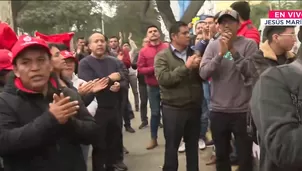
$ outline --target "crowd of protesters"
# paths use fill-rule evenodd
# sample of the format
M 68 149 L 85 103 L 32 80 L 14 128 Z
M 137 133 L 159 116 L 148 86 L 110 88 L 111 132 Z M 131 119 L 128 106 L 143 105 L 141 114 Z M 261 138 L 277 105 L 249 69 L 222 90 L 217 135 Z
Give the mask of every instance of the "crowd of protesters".
M 302 50 L 296 53 L 292 50 L 298 39 L 302 41 L 302 32 L 295 34 L 295 26 L 267 26 L 264 30 L 262 41 L 258 31 L 250 20 L 250 7 L 247 2 L 239 1 L 232 4 L 231 9 L 218 12 L 215 16 L 205 15 L 194 25 L 180 21 L 173 23 L 169 31 L 170 42 L 162 42 L 159 28 L 153 25 L 146 28 L 146 36 L 143 40 L 142 48 L 138 49 L 130 33 L 127 41 L 122 39 L 123 35 L 108 37 L 100 33 L 95 33 L 86 38 L 78 37 L 76 51 L 71 51 L 70 43 L 73 33 L 59 35 L 44 35 L 37 32 L 35 36 L 23 35 L 18 37 L 6 23 L 0 23 L 0 147 L 0 155 L 2 159 L 2 168 L 7 171 L 86 171 L 89 154 L 89 147 L 92 147 L 92 171 L 123 171 L 128 169 L 124 162 L 124 154 L 129 153 L 123 143 L 123 126 L 127 132 L 136 133 L 130 122 L 134 115 L 128 92 L 131 87 L 134 98 L 134 111 L 140 112 L 141 122 L 139 129 L 145 128 L 149 123 L 147 112 L 148 100 L 150 105 L 150 142 L 146 147 L 147 151 L 158 147 L 158 129 L 163 128 L 165 143 L 163 171 L 178 171 L 178 152 L 186 152 L 186 171 L 199 171 L 199 151 L 211 146 L 215 147 L 207 165 L 216 164 L 216 171 L 231 171 L 231 165 L 238 165 L 238 171 L 251 171 L 256 168 L 261 171 L 301 171 L 302 151 L 300 144 L 302 94 L 299 90 L 302 86 Z M 260 158 L 252 158 L 252 144 L 260 145 Z M 253 160 L 260 160 L 260 166 L 253 165 Z M 193 28 L 195 35 L 191 35 Z

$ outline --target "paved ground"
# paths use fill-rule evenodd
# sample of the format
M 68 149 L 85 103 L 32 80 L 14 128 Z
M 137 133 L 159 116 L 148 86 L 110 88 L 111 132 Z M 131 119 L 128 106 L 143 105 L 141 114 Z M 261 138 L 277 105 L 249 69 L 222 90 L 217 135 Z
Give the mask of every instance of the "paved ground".
M 163 165 L 164 153 L 164 146 L 163 129 L 159 129 L 159 145 L 156 149 L 152 150 L 147 150 L 144 148 L 148 145 L 150 138 L 150 127 L 144 128 L 146 129 L 139 130 L 138 127 L 140 123 L 140 117 L 139 112 L 135 112 L 135 119 L 132 120 L 132 125 L 136 132 L 132 134 L 124 131 L 124 141 L 125 147 L 131 152 L 126 155 L 124 161 L 128 167 L 130 171 L 162 171 L 161 166 Z M 200 151 L 200 171 L 216 171 L 215 166 L 206 166 L 205 163 L 210 156 L 212 152 L 212 148 L 207 148 L 206 150 Z M 186 163 L 185 154 L 179 154 L 179 171 L 186 171 L 185 167 Z M 91 158 L 88 162 L 89 171 L 92 171 L 91 166 Z M 132 95 L 132 91 L 128 93 Z

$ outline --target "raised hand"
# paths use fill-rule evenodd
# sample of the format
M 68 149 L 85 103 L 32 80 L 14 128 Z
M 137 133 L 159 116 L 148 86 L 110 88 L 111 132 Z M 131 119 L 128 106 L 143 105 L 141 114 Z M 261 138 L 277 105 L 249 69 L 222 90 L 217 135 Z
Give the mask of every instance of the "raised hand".
M 220 50 L 219 54 L 220 56 L 224 56 L 232 47 L 232 41 L 231 43 L 232 33 L 230 31 L 226 31 L 222 33 L 219 39 L 220 45 Z
M 91 80 L 93 81 L 90 81 L 86 83 L 81 83 L 78 88 L 78 92 L 81 96 L 87 94 L 91 92 L 93 87 L 94 87 L 95 81 Z
M 120 89 L 120 83 L 118 82 L 114 82 L 114 84 L 110 87 L 110 91 L 114 92 L 118 92 Z
M 200 58 L 199 56 L 195 54 L 189 57 L 188 58 L 185 64 L 188 69 L 192 69 L 198 67 L 201 60 L 201 56 Z
M 49 104 L 49 111 L 57 120 L 60 124 L 65 124 L 71 116 L 75 115 L 77 112 L 79 108 L 78 101 L 70 101 L 70 97 L 69 96 L 65 97 L 62 92 L 60 95 L 60 96 L 56 94 L 53 95 L 53 102 Z
M 132 33 L 130 31 L 128 38 L 130 41 L 132 37 Z
M 219 39 L 220 47 L 218 48 L 220 48 L 219 52 L 219 56 L 224 56 L 228 51 L 228 44 L 226 39 L 222 37 L 220 38 Z
M 92 88 L 92 92 L 95 93 L 100 91 L 104 89 L 108 86 L 109 80 L 109 78 L 105 77 L 95 82 L 93 87 Z

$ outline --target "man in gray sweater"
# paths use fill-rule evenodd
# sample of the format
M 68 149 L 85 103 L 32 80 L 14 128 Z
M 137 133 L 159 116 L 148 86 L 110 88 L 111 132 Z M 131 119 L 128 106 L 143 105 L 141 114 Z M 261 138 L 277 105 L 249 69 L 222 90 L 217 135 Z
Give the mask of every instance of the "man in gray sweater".
M 253 74 L 250 69 L 247 60 L 258 48 L 256 43 L 252 40 L 240 36 L 236 36 L 236 34 L 240 25 L 238 13 L 233 10 L 225 10 L 220 13 L 218 20 L 219 26 L 222 32 L 220 37 L 209 44 L 206 49 L 200 67 L 200 76 L 205 80 L 212 77 L 211 86 L 210 117 L 212 135 L 216 149 L 216 167 L 217 171 L 231 171 L 231 166 L 229 158 L 231 134 L 235 135 L 238 146 L 239 164 L 239 170 L 250 171 L 252 170 L 252 159 L 251 155 L 252 149 L 252 142 L 249 138 L 246 130 L 247 126 L 246 119 L 247 113 L 249 109 L 249 102 L 251 95 Z

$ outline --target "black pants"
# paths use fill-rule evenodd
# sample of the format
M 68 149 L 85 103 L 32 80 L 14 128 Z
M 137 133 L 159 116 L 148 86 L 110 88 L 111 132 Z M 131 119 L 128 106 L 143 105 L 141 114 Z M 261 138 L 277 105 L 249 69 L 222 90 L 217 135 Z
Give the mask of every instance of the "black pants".
M 252 142 L 251 138 L 247 135 L 247 117 L 246 113 L 230 113 L 210 112 L 211 127 L 212 135 L 214 143 L 216 150 L 216 171 L 231 171 L 230 156 L 231 149 L 230 146 L 231 134 L 233 133 L 235 137 L 236 141 L 235 142 L 237 147 L 237 151 L 239 162 L 239 171 L 252 171 Z
M 109 167 L 116 163 L 116 162 L 119 158 L 120 152 L 120 148 L 119 150 L 121 139 L 121 134 L 119 114 L 117 107 L 116 108 L 112 108 L 108 109 L 100 108 L 97 109 L 95 117 L 94 117 L 99 127 L 99 133 L 98 142 L 94 144 L 93 145 L 92 157 L 93 171 L 106 171 L 105 167 Z
M 128 109 L 129 98 L 128 96 L 129 92 L 128 94 L 128 89 L 120 89 L 121 93 L 120 91 L 120 112 L 122 117 L 124 121 L 124 125 L 125 127 L 127 126 L 131 126 L 130 117 L 130 111 Z
M 164 136 L 166 141 L 165 146 L 165 160 L 164 164 L 163 171 L 178 171 L 178 150 L 182 137 L 184 137 L 185 144 L 186 148 L 187 171 L 199 171 L 198 160 L 198 145 L 200 129 L 200 124 L 201 108 L 197 106 L 196 108 L 176 108 L 164 105 L 162 110 L 164 131 Z
M 148 95 L 147 89 L 147 85 L 145 84 L 146 85 L 142 84 L 139 84 L 139 88 L 140 102 L 141 102 L 140 105 L 140 109 L 141 121 L 144 122 L 148 122 L 147 111 Z

